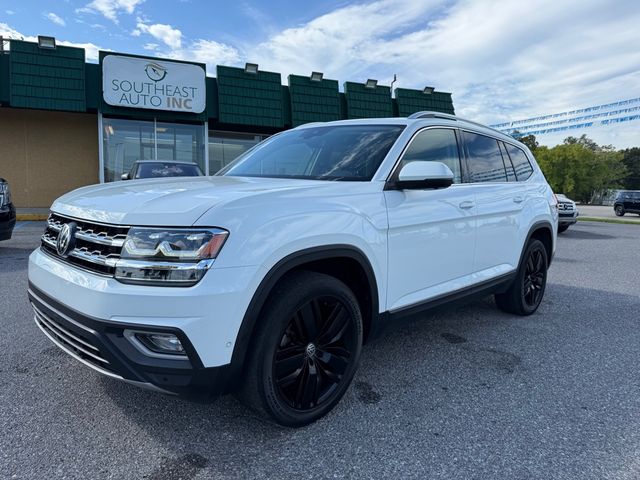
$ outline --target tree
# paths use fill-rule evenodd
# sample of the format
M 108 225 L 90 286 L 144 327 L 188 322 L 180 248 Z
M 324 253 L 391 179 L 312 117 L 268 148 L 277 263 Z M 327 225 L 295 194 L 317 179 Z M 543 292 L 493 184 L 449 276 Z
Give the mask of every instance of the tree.
M 623 162 L 627 169 L 628 173 L 623 182 L 624 189 L 635 190 L 640 190 L 640 148 L 635 147 L 621 151 L 623 156 Z
M 626 168 L 623 162 L 623 154 L 612 150 L 607 147 L 602 148 L 584 135 L 578 139 L 570 136 L 563 144 L 550 148 L 540 147 L 536 149 L 536 157 L 548 181 L 555 192 L 564 193 L 576 200 L 583 202 L 589 202 L 594 194 L 603 190 L 619 187 L 626 176 Z
M 593 140 L 589 138 L 586 134 L 583 134 L 578 138 L 571 136 L 567 137 L 564 141 L 564 144 L 569 145 L 581 145 L 587 148 L 592 151 L 596 151 L 599 147 L 597 143 Z
M 531 151 L 535 153 L 535 152 L 539 147 L 539 143 L 536 138 L 534 134 L 528 134 L 530 135 L 523 136 L 519 138 L 519 141 L 526 145 Z

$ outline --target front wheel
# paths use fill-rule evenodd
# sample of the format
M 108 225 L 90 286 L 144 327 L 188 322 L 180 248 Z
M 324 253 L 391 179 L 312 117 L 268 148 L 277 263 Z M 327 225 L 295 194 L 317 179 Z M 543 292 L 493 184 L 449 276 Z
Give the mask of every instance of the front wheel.
M 566 231 L 569 227 L 569 225 L 567 224 L 563 225 L 559 225 L 558 228 L 558 233 L 562 233 Z
M 541 303 L 546 288 L 548 259 L 546 250 L 542 242 L 536 239 L 531 239 L 525 250 L 522 262 L 517 272 L 515 280 L 505 293 L 495 295 L 496 304 L 503 311 L 520 315 L 529 315 L 535 312 Z
M 614 208 L 614 210 L 616 215 L 621 217 L 624 216 L 625 212 L 623 206 L 619 205 Z
M 357 300 L 349 288 L 334 277 L 310 271 L 299 271 L 288 275 L 278 284 L 268 299 L 253 340 L 245 379 L 239 394 L 241 400 L 260 414 L 284 426 L 298 427 L 311 423 L 326 414 L 337 404 L 348 388 L 356 371 L 360 355 L 363 336 L 362 318 Z

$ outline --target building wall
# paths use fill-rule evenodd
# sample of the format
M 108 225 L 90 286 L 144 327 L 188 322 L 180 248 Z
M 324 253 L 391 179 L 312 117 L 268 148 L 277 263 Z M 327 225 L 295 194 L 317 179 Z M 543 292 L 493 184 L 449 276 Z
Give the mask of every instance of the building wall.
M 69 191 L 81 186 L 98 183 L 98 174 L 99 168 L 97 115 L 25 109 L 0 108 L 0 177 L 6 178 L 11 185 L 15 206 L 20 207 L 49 207 L 52 200 Z

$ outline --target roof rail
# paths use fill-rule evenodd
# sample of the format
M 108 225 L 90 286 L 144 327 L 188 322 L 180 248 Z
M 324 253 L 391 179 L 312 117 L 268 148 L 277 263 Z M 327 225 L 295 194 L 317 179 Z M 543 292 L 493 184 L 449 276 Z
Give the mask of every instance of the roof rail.
M 484 128 L 501 134 L 506 135 L 505 133 L 493 128 L 483 124 L 477 122 L 462 118 L 449 114 L 433 111 L 419 111 L 421 112 L 416 112 L 407 117 L 410 119 L 416 119 L 437 118 L 463 122 Z
M 412 114 L 407 118 L 411 119 L 432 118 L 439 118 L 455 120 L 459 120 L 459 118 L 454 115 L 433 111 L 420 111 Z

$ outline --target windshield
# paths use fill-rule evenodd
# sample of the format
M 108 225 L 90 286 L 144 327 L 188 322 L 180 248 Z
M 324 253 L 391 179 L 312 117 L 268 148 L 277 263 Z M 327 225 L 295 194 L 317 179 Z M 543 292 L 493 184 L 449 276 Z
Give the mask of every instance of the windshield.
M 342 125 L 312 127 L 288 131 L 263 142 L 218 173 L 218 175 L 336 180 L 367 181 L 371 179 L 404 127 L 403 125 Z
M 154 178 L 171 177 L 194 176 L 201 176 L 202 174 L 198 166 L 194 164 L 180 164 L 168 162 L 155 162 L 151 163 L 141 163 L 138 167 L 135 177 L 137 179 Z

